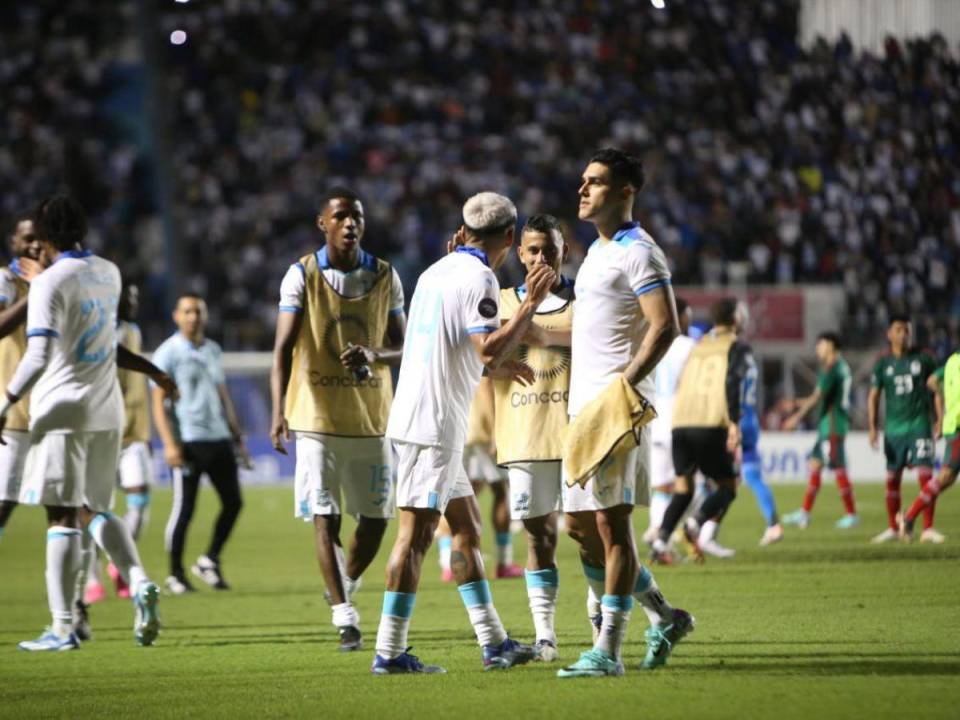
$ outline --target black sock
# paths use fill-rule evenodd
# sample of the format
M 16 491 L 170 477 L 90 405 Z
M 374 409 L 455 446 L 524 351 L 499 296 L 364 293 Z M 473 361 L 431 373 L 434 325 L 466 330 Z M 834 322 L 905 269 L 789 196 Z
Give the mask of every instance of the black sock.
M 703 503 L 695 518 L 700 526 L 709 519 L 721 517 L 736 497 L 736 493 L 733 489 L 726 487 L 719 487 L 716 491 L 709 496 Z
M 693 492 L 685 493 L 674 493 L 668 506 L 665 511 L 659 534 L 659 538 L 665 542 L 668 542 L 670 537 L 677 525 L 680 519 L 689 506 L 693 498 Z

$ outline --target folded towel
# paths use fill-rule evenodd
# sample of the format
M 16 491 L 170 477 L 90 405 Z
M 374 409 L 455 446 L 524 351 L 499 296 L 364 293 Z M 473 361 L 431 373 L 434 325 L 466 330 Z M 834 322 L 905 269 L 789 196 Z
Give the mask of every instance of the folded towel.
M 642 428 L 656 417 L 656 412 L 652 404 L 629 383 L 622 374 L 582 410 L 566 429 L 563 446 L 563 457 L 568 487 L 578 483 L 582 488 L 588 480 L 611 455 L 628 452 L 639 445 Z

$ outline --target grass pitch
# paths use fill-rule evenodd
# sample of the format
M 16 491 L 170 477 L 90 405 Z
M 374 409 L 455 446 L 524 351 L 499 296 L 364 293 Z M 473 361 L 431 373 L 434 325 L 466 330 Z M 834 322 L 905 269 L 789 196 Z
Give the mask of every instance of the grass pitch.
M 762 524 L 751 494 L 743 490 L 721 532 L 721 541 L 739 550 L 735 560 L 654 569 L 661 587 L 672 602 L 696 614 L 698 629 L 677 650 L 667 669 L 639 672 L 645 616 L 635 608 L 625 657 L 627 677 L 599 680 L 557 680 L 557 665 L 533 664 L 504 673 L 482 673 L 479 652 L 455 586 L 440 583 L 433 549 L 418 598 L 410 636 L 415 654 L 449 669 L 446 676 L 375 677 L 368 673 L 382 596 L 385 547 L 357 597 L 367 649 L 355 654 L 339 654 L 313 553 L 311 527 L 293 519 L 290 488 L 248 489 L 245 509 L 223 561 L 225 573 L 235 590 L 220 594 L 204 588 L 191 597 L 164 598 L 160 605 L 165 627 L 155 648 L 135 648 L 131 634 L 132 612 L 129 602 L 111 599 L 92 608 L 95 638 L 78 652 L 36 655 L 16 650 L 16 642 L 36 636 L 49 619 L 43 582 L 44 522 L 38 508 L 17 508 L 0 546 L 0 717 L 97 717 L 417 717 L 602 718 L 956 718 L 960 701 L 960 497 L 948 492 L 940 505 L 937 526 L 951 536 L 944 546 L 871 546 L 867 540 L 885 526 L 882 484 L 857 486 L 862 526 L 843 533 L 832 528 L 841 506 L 831 487 L 822 491 L 810 530 L 790 532 L 780 546 L 757 548 Z M 572 661 L 591 639 L 584 608 L 585 588 L 572 542 L 563 539 L 560 554 L 561 587 L 557 623 L 562 661 Z M 518 639 L 533 640 L 523 580 L 492 581 L 494 600 L 506 626 Z M 148 570 L 158 582 L 166 575 L 161 538 L 171 495 L 156 491 L 151 523 L 141 544 Z M 204 487 L 188 545 L 188 559 L 203 551 L 216 507 L 214 492 Z M 802 488 L 776 487 L 781 512 L 796 508 Z M 525 557 L 523 537 L 516 536 L 517 558 Z M 913 498 L 913 485 L 905 483 L 905 497 Z M 647 517 L 638 511 L 638 531 Z

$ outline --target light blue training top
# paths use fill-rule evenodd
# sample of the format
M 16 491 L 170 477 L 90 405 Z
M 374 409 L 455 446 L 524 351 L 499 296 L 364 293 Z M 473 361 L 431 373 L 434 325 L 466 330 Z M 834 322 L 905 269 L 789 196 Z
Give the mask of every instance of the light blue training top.
M 217 386 L 226 382 L 222 366 L 222 350 L 216 342 L 207 338 L 197 347 L 178 332 L 162 343 L 152 357 L 152 363 L 173 377 L 179 389 L 180 397 L 175 406 L 175 414 L 181 442 L 191 442 L 228 440 L 232 438 Z

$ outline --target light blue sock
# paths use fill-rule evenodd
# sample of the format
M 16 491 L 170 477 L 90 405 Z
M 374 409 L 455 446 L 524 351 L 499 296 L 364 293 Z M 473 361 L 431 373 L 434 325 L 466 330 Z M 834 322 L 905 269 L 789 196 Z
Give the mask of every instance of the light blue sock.
M 525 577 L 530 608 L 535 627 L 535 640 L 548 640 L 556 644 L 556 636 L 554 626 L 554 621 L 559 581 L 559 577 L 557 567 L 534 571 L 526 570 Z
M 461 584 L 458 588 L 481 647 L 499 646 L 506 640 L 507 636 L 493 603 L 489 583 L 486 579 Z
M 615 659 L 620 658 L 620 650 L 633 604 L 633 597 L 629 595 L 622 596 L 616 595 L 604 595 L 601 600 L 602 614 L 602 625 L 593 648 Z
M 587 607 L 588 617 L 592 619 L 601 613 L 600 607 L 601 599 L 605 592 L 605 568 L 592 566 L 581 561 L 583 572 L 588 584 Z
M 513 563 L 513 538 L 511 532 L 495 532 L 495 540 L 497 551 L 497 561 L 499 565 L 508 565 Z
M 641 606 L 647 616 L 651 626 L 659 626 L 670 622 L 673 614 L 673 608 L 665 599 L 659 590 L 657 583 L 649 569 L 641 564 L 638 574 L 633 596 Z
M 752 491 L 768 526 L 775 524 L 777 520 L 777 515 L 775 503 L 772 492 L 763 479 L 762 469 L 759 457 L 749 459 L 745 457 L 743 464 L 743 475 L 746 483 Z
M 383 608 L 376 641 L 376 651 L 378 655 L 390 659 L 397 657 L 406 651 L 408 631 L 416 598 L 416 593 L 407 593 L 386 591 L 384 595 Z

